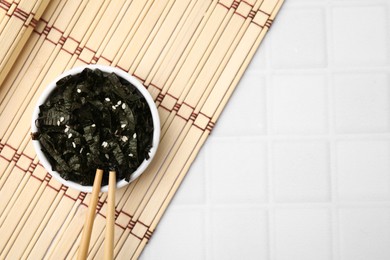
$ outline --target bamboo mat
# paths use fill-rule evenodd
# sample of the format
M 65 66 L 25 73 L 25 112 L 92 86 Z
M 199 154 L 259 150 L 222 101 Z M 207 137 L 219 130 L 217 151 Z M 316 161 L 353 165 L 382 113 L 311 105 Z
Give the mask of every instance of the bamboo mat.
M 160 115 L 162 126 L 160 147 L 153 162 L 141 177 L 126 187 L 117 191 L 116 199 L 115 254 L 117 259 L 138 258 L 154 231 L 161 217 L 219 116 L 281 6 L 283 0 L 249 0 L 243 1 L 217 0 L 122 0 L 118 1 L 100 0 L 51 0 L 39 20 L 39 13 L 48 1 L 19 1 L 12 2 L 0 1 L 0 43 L 10 21 L 17 20 L 23 27 L 29 21 L 28 25 L 11 35 L 15 40 L 5 52 L 0 46 L 0 52 L 11 61 L 2 67 L 3 71 L 9 71 L 0 89 L 0 259 L 42 259 L 61 258 L 75 259 L 77 252 L 89 199 L 89 195 L 68 188 L 58 183 L 46 172 L 37 159 L 30 140 L 30 121 L 33 107 L 46 84 L 66 69 L 85 64 L 94 63 L 116 66 L 139 78 L 155 99 Z M 102 259 L 107 195 L 103 193 L 100 197 L 90 247 L 88 259 Z M 10 11 L 13 6 L 20 8 L 23 2 L 29 3 L 24 16 L 20 17 L 20 12 Z
M 19 54 L 29 38 L 39 19 L 49 3 L 49 0 L 16 0 L 11 2 L 4 1 L 0 1 L 0 76 L 0 84 L 3 82 Z

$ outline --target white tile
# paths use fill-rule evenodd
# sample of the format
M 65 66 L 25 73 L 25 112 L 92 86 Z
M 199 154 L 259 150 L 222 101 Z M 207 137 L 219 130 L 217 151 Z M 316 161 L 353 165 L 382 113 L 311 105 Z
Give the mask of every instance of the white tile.
M 277 20 L 278 26 L 278 30 L 272 31 L 270 38 L 272 39 L 271 50 L 271 63 L 273 68 L 301 68 L 326 67 L 326 34 L 324 9 L 318 8 L 312 8 L 302 7 L 298 9 L 294 8 L 287 8 L 282 10 L 281 15 Z
M 337 155 L 336 159 L 337 165 L 337 177 L 339 196 L 341 200 L 355 200 L 359 201 L 364 200 L 390 200 L 390 145 L 389 141 L 381 140 L 373 141 L 341 141 L 337 143 Z
M 298 74 L 279 74 L 273 76 L 272 85 L 270 88 L 272 103 L 272 128 L 275 133 L 281 134 L 300 134 L 323 133 L 327 131 L 327 100 L 326 81 L 324 75 Z
M 335 107 L 334 111 L 336 131 L 341 133 L 368 132 L 384 132 L 390 130 L 390 84 L 389 77 L 383 73 L 361 73 L 357 74 L 335 74 L 334 77 L 333 87 Z
M 256 209 L 237 209 L 229 208 L 227 209 L 214 209 L 212 216 L 212 227 L 211 231 L 212 241 L 212 255 L 211 259 L 224 259 L 228 260 L 243 259 L 267 259 L 268 251 L 268 244 L 267 240 L 268 236 L 267 223 L 267 216 L 265 211 Z
M 259 48 L 258 48 L 245 73 L 244 76 L 245 78 L 245 74 L 256 72 L 260 72 L 266 69 L 267 65 L 267 54 L 270 48 L 269 45 L 271 43 L 269 37 L 265 37 Z
M 275 213 L 275 250 L 274 254 L 276 260 L 290 260 L 294 259 L 305 260 L 324 260 L 331 259 L 331 236 L 330 217 L 329 210 L 325 209 L 277 209 Z
M 266 201 L 267 189 L 266 145 L 261 141 L 251 138 L 246 139 L 238 138 L 231 138 L 229 139 L 213 139 L 208 141 L 207 145 L 207 172 L 210 177 L 210 192 L 212 203 L 254 203 Z
M 363 208 L 361 209 L 340 209 L 340 252 L 342 260 L 386 260 L 390 259 L 390 208 Z
M 265 91 L 266 87 L 264 78 L 254 73 L 245 73 L 221 116 L 221 117 L 213 130 L 213 136 L 226 136 L 249 135 L 264 135 L 266 128 L 266 93 Z M 245 99 L 245 103 L 241 101 Z
M 329 152 L 328 143 L 317 141 L 311 141 L 309 142 L 276 142 L 273 147 L 273 171 L 275 198 L 277 201 L 288 202 L 307 202 L 328 201 L 330 197 L 330 193 Z
M 346 65 L 350 66 L 369 65 L 380 65 L 387 64 L 389 59 L 388 46 L 388 38 L 389 34 L 388 21 L 386 6 L 382 5 L 375 6 L 355 6 L 350 5 L 341 7 L 334 7 L 333 12 L 332 19 L 334 61 L 336 65 Z
M 205 216 L 203 210 L 187 208 L 177 208 L 171 207 L 167 210 L 148 244 L 147 248 L 142 255 L 141 259 L 192 259 L 197 260 L 205 258 L 205 246 L 204 242 L 205 238 L 205 229 L 204 222 Z
M 185 205 L 192 204 L 200 204 L 205 203 L 205 189 L 206 185 L 205 181 L 205 177 L 206 171 L 205 173 L 204 147 L 198 155 L 184 179 L 173 199 L 172 204 L 187 204 Z

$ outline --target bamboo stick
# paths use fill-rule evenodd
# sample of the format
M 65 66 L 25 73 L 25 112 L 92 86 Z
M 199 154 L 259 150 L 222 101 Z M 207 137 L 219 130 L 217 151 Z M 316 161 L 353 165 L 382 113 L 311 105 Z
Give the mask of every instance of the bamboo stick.
M 92 193 L 90 201 L 88 208 L 88 214 L 87 214 L 82 235 L 80 246 L 78 254 L 78 259 L 81 260 L 86 259 L 88 253 L 90 240 L 91 236 L 97 203 L 101 185 L 101 183 L 103 175 L 103 170 L 99 169 L 97 169 L 93 186 Z
M 107 260 L 111 260 L 113 259 L 114 247 L 114 231 L 115 225 L 114 227 L 115 221 L 115 203 L 116 181 L 116 175 L 115 171 L 111 171 L 110 170 L 109 175 L 108 199 L 107 217 L 105 237 L 105 242 L 104 259 Z

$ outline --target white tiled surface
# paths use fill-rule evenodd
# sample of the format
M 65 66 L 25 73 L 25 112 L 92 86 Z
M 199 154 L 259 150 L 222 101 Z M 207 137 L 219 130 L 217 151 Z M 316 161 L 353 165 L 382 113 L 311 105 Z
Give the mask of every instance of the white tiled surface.
M 280 14 L 229 103 L 166 213 L 143 254 L 141 259 L 251 259 L 296 260 L 390 260 L 390 0 L 287 0 Z

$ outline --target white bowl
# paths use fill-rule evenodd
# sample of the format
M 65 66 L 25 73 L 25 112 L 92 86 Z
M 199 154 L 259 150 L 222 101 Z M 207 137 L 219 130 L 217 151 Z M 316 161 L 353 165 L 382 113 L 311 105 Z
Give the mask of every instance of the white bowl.
M 149 106 L 152 115 L 154 131 L 153 134 L 153 141 L 149 159 L 143 161 L 136 171 L 131 174 L 129 183 L 124 179 L 117 181 L 117 188 L 120 188 L 130 183 L 140 176 L 145 170 L 153 159 L 158 147 L 160 135 L 160 124 L 159 115 L 155 104 L 151 96 L 144 86 L 134 77 L 130 75 L 126 72 L 115 67 L 99 65 L 86 65 L 88 66 L 77 67 L 70 70 L 66 71 L 50 82 L 41 95 L 34 109 L 32 117 L 31 127 L 33 133 L 38 131 L 36 124 L 36 119 L 38 119 L 39 111 L 39 106 L 43 104 L 56 87 L 56 82 L 66 76 L 81 73 L 85 68 L 94 69 L 98 69 L 104 72 L 114 73 L 126 80 L 135 86 L 145 98 Z M 61 177 L 57 171 L 53 171 L 50 163 L 45 155 L 41 150 L 41 143 L 37 140 L 33 140 L 33 145 L 41 163 L 50 174 L 61 183 L 71 188 L 84 192 L 92 192 L 92 186 L 84 186 L 72 181 L 66 180 Z M 106 192 L 108 189 L 108 185 L 101 187 L 101 192 Z

